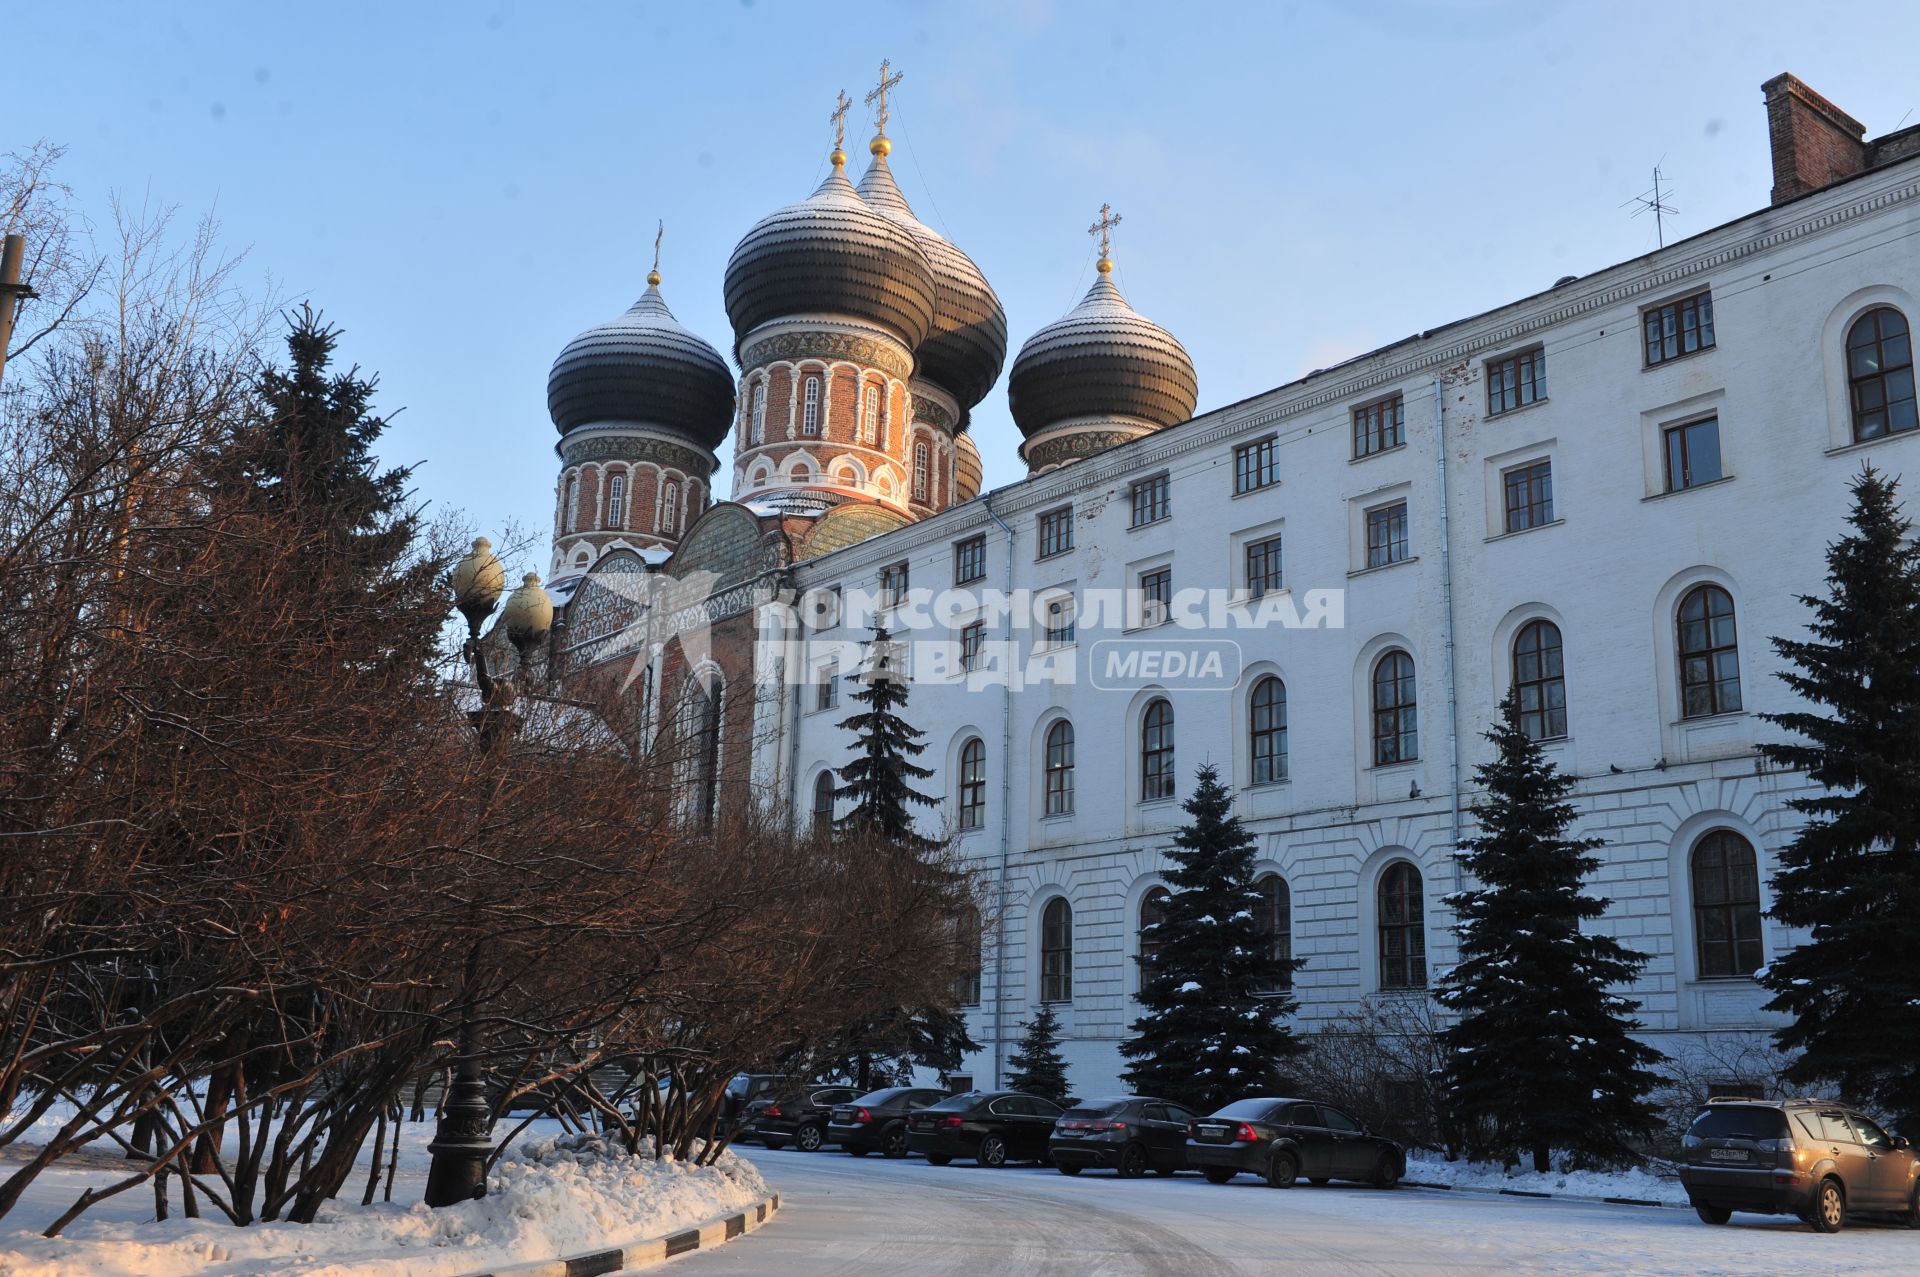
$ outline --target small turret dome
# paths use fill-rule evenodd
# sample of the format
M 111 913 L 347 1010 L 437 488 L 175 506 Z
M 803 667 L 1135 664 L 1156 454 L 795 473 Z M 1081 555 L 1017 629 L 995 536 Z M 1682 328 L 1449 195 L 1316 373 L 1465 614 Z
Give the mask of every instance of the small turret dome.
M 641 424 L 662 427 L 684 435 L 709 451 L 716 450 L 730 429 L 734 407 L 734 382 L 726 363 L 715 348 L 677 322 L 662 297 L 655 272 L 644 295 L 622 315 L 582 332 L 564 347 L 551 368 L 548 390 L 549 412 L 560 434 L 592 425 Z
M 983 481 L 983 465 L 981 455 L 970 434 L 962 433 L 955 440 L 956 451 L 955 462 L 955 503 L 971 500 L 979 495 Z

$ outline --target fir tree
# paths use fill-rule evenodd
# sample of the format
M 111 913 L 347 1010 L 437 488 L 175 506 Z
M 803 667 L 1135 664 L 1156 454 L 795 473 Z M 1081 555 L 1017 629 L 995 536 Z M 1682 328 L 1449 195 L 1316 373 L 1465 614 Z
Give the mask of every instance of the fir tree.
M 834 823 L 838 831 L 862 833 L 917 852 L 929 851 L 941 845 L 916 833 L 910 806 L 938 807 L 940 799 L 912 789 L 910 781 L 928 779 L 933 772 L 910 761 L 925 750 L 922 732 L 906 722 L 899 712 L 907 704 L 909 688 L 900 645 L 893 643 L 885 626 L 876 625 L 853 698 L 864 709 L 838 725 L 855 733 L 858 756 L 836 772 L 843 784 L 835 790 L 835 800 L 851 800 L 854 806 Z
M 1197 788 L 1183 807 L 1192 819 L 1176 836 L 1164 920 L 1149 926 L 1141 936 L 1154 947 L 1138 958 L 1142 973 L 1139 1000 L 1147 1012 L 1133 1023 L 1135 1036 L 1120 1047 L 1129 1062 L 1124 1075 L 1130 1089 L 1208 1112 L 1240 1098 L 1270 1091 L 1278 1083 L 1280 1063 L 1303 1048 L 1284 1022 L 1298 1005 L 1288 991 L 1300 960 L 1276 958 L 1256 919 L 1260 897 L 1254 881 L 1255 842 L 1231 811 L 1231 795 L 1210 764 L 1199 771 Z
M 1779 855 L 1771 917 L 1811 932 L 1809 940 L 1772 961 L 1761 979 L 1775 995 L 1768 1008 L 1793 1015 L 1795 1022 L 1775 1035 L 1782 1049 L 1799 1053 L 1787 1072 L 1794 1082 L 1831 1084 L 1857 1102 L 1875 1105 L 1908 1130 L 1920 1125 L 1920 852 L 1920 558 L 1896 499 L 1898 485 L 1867 468 L 1852 482 L 1851 531 L 1828 548 L 1828 598 L 1801 597 L 1813 612 L 1809 638 L 1772 640 L 1791 667 L 1780 675 L 1810 708 L 1763 717 L 1793 732 L 1800 741 L 1759 746 L 1770 763 L 1806 772 L 1824 792 L 1788 802 L 1808 820 Z
M 1019 1049 L 1008 1056 L 1012 1072 L 1006 1082 L 1007 1088 L 1044 1098 L 1064 1107 L 1073 1103 L 1066 1076 L 1066 1064 L 1059 1051 L 1059 1022 L 1051 1004 L 1041 1003 L 1034 1015 L 1023 1027 Z
M 1470 1154 L 1515 1163 L 1524 1152 L 1538 1171 L 1550 1170 L 1549 1151 L 1558 1148 L 1588 1161 L 1615 1162 L 1631 1158 L 1630 1138 L 1652 1132 L 1657 1118 L 1644 1097 L 1659 1079 L 1647 1068 L 1662 1057 L 1634 1037 L 1636 1003 L 1609 990 L 1632 981 L 1648 959 L 1608 936 L 1583 932 L 1582 924 L 1604 916 L 1605 902 L 1583 892 L 1584 880 L 1598 868 L 1601 840 L 1566 837 L 1576 812 L 1566 798 L 1574 785 L 1522 729 L 1511 694 L 1488 736 L 1496 755 L 1475 772 L 1486 796 L 1472 808 L 1480 832 L 1460 845 L 1460 867 L 1480 885 L 1454 893 L 1445 901 L 1455 912 L 1461 957 L 1435 996 L 1461 1018 L 1440 1035 L 1445 1062 L 1440 1083 L 1450 1125 L 1460 1132 Z

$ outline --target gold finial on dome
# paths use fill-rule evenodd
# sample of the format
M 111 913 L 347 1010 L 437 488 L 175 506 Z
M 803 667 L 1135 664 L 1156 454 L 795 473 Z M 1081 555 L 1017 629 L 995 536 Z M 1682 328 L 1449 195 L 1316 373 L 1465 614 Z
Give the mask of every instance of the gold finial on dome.
M 646 277 L 646 281 L 650 287 L 657 287 L 662 281 L 660 266 L 661 247 L 664 234 L 664 222 L 662 218 L 658 223 L 654 248 L 654 254 L 652 267 Z
M 831 163 L 837 168 L 845 166 L 846 156 L 843 148 L 844 138 L 845 118 L 852 103 L 843 90 L 837 92 L 836 108 L 830 114 L 830 118 L 835 127 L 835 140 L 834 149 L 830 157 Z
M 876 135 L 870 144 L 870 152 L 878 157 L 890 154 L 891 144 L 884 134 L 889 115 L 887 104 L 888 91 L 902 80 L 903 74 L 896 72 L 889 75 L 890 61 L 884 58 L 880 68 L 880 79 L 876 88 L 867 94 L 864 100 L 867 105 L 876 106 Z
M 1121 216 L 1112 213 L 1110 204 L 1103 203 L 1098 220 L 1088 228 L 1088 234 L 1099 236 L 1100 257 L 1095 268 L 1102 274 L 1109 274 L 1113 268 L 1110 247 L 1110 230 L 1122 221 Z

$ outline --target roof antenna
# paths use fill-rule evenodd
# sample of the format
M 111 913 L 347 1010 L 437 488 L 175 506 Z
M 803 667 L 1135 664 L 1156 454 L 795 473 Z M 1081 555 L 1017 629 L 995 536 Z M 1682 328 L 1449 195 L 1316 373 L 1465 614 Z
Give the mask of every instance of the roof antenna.
M 1660 165 L 1655 164 L 1652 174 L 1653 184 L 1651 190 L 1624 202 L 1621 207 L 1631 204 L 1639 205 L 1631 216 L 1636 217 L 1650 211 L 1655 215 L 1659 247 L 1664 249 L 1664 215 L 1677 215 L 1678 210 L 1665 202 L 1666 197 L 1673 194 L 1671 188 L 1662 189 L 1663 176 Z

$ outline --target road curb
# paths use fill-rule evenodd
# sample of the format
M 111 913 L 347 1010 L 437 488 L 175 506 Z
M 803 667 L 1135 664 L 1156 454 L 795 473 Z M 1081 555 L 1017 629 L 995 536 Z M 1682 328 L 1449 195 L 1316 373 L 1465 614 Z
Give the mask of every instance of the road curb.
M 1404 1179 L 1400 1182 L 1406 1187 L 1467 1194 L 1584 1202 L 1640 1207 L 1676 1209 L 1690 1209 L 1686 1204 L 1660 1202 L 1648 1199 L 1545 1192 L 1507 1188 L 1479 1188 Z
M 765 1224 L 780 1209 L 780 1196 L 776 1193 L 742 1211 L 720 1216 L 689 1229 L 582 1254 L 504 1266 L 464 1275 L 464 1277 L 593 1277 L 657 1263 L 695 1250 L 712 1249 Z

